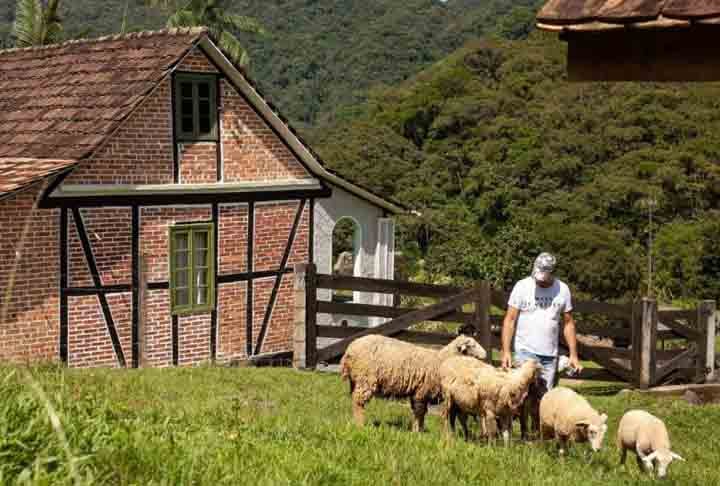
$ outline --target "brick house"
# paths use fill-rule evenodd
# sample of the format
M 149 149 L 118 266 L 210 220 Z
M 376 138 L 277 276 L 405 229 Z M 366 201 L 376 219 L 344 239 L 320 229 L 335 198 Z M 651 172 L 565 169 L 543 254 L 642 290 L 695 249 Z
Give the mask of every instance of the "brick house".
M 224 56 L 204 29 L 178 29 L 76 41 L 46 47 L 0 51 L 0 222 L 3 228 L 0 240 L 0 361 L 60 361 L 70 366 L 168 366 L 232 360 L 292 350 L 292 266 L 297 263 L 319 261 L 320 271 L 329 271 L 327 230 L 344 217 L 352 217 L 362 228 L 359 253 L 365 262 L 359 268 L 360 275 L 392 278 L 392 216 L 403 208 L 329 171 L 260 94 L 243 73 Z

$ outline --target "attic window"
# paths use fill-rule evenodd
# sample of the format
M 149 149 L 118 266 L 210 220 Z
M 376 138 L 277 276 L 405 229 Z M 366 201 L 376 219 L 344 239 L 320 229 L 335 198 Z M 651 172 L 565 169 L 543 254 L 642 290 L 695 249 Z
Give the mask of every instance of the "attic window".
M 175 81 L 175 96 L 176 138 L 180 141 L 217 141 L 217 112 L 216 79 L 213 75 L 178 74 Z

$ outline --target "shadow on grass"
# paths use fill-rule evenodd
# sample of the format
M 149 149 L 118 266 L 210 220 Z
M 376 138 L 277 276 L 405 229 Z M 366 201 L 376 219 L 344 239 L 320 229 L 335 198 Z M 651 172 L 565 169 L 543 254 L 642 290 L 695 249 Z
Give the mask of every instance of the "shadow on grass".
M 404 431 L 412 431 L 412 427 L 410 423 L 406 420 L 400 417 L 385 421 L 376 419 L 371 422 L 370 421 L 370 425 L 377 428 L 382 427 L 388 427 Z
M 612 384 L 596 385 L 584 386 L 581 388 L 581 392 L 583 395 L 596 396 L 600 397 L 617 395 L 623 389 L 627 388 L 627 385 L 619 383 L 617 384 Z

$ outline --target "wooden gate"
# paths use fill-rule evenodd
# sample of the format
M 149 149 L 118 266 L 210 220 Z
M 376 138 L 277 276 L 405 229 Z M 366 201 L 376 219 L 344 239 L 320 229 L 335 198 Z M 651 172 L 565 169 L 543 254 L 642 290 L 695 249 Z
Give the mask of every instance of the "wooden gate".
M 490 288 L 489 282 L 479 282 L 473 289 L 387 280 L 317 274 L 315 265 L 302 264 L 295 267 L 295 327 L 293 361 L 295 367 L 312 369 L 320 362 L 338 361 L 352 340 L 371 334 L 390 336 L 410 342 L 431 345 L 446 345 L 458 334 L 409 330 L 412 326 L 427 321 L 453 322 L 462 324 L 466 332 L 473 334 L 488 352 L 488 360 L 492 359 L 492 350 L 500 348 L 501 314 L 507 307 L 508 293 Z M 715 301 L 704 301 L 693 311 L 659 311 L 656 300 L 644 299 L 638 303 L 616 304 L 593 301 L 577 301 L 573 303 L 578 335 L 578 353 L 582 359 L 598 363 L 614 376 L 639 388 L 646 388 L 678 379 L 701 382 L 713 377 L 715 369 Z M 345 290 L 439 299 L 432 304 L 422 307 L 386 306 L 320 301 L 317 296 L 318 289 Z M 376 327 L 318 325 L 318 314 L 383 317 L 391 320 Z M 323 347 L 318 345 L 318 338 L 335 338 L 335 342 Z M 665 349 L 667 342 L 674 344 L 673 349 Z

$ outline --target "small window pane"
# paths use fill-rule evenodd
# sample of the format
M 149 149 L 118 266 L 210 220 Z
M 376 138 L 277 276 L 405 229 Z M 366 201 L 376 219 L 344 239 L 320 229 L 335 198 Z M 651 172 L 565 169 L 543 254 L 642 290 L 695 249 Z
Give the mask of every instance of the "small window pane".
M 189 304 L 189 300 L 188 291 L 187 289 L 176 289 L 175 292 L 175 304 L 178 306 L 185 306 Z
M 188 285 L 188 276 L 189 270 L 182 270 L 180 271 L 176 271 L 175 276 L 175 282 L 176 288 L 180 289 L 181 288 L 186 288 Z
M 205 267 L 209 266 L 208 257 L 208 253 L 207 249 L 194 249 L 194 265 L 197 269 L 197 267 Z
M 207 274 L 207 269 L 198 269 L 196 272 L 195 285 L 196 287 L 205 286 L 208 284 L 207 280 L 208 272 Z
M 209 118 L 210 110 L 210 101 L 200 100 L 199 103 L 199 115 L 202 116 L 208 116 Z
M 201 116 L 199 119 L 199 132 L 202 134 L 207 134 L 211 132 L 210 118 Z
M 195 304 L 198 305 L 206 305 L 208 302 L 207 293 L 207 287 L 196 287 L 195 292 Z
M 193 110 L 193 103 L 192 99 L 188 99 L 190 100 L 183 100 L 181 103 L 181 112 L 182 116 L 191 116 L 192 118 Z
M 198 83 L 198 94 L 200 98 L 209 98 L 210 94 L 210 88 L 208 83 Z
M 183 117 L 182 120 L 182 128 L 181 128 L 183 132 L 192 133 L 193 131 L 193 121 L 192 117 Z
M 184 269 L 189 267 L 188 251 L 178 251 L 175 255 L 175 264 L 177 269 Z
M 190 82 L 184 82 L 180 84 L 181 88 L 181 96 L 183 97 L 192 98 L 192 83 Z
M 189 249 L 188 248 L 188 234 L 186 233 L 176 233 L 175 236 L 175 246 L 176 250 L 180 251 Z
M 193 232 L 194 237 L 193 241 L 193 245 L 194 249 L 204 249 L 208 248 L 208 232 L 204 231 Z

